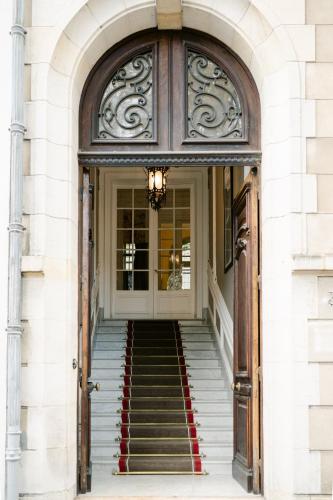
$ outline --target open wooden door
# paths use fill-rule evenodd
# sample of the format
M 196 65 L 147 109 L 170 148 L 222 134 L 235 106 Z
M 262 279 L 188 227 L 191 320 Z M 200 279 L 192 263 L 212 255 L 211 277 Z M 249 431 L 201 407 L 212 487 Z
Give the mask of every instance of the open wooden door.
M 91 408 L 90 395 L 93 389 L 98 389 L 98 384 L 94 385 L 90 380 L 91 370 L 91 339 L 92 335 L 91 312 L 91 298 L 93 263 L 92 218 L 93 186 L 90 182 L 89 169 L 83 169 L 82 176 L 81 201 L 80 205 L 81 209 L 81 230 L 80 237 L 81 241 L 79 258 L 80 260 L 80 272 L 81 278 L 80 282 L 81 294 L 80 314 L 81 318 L 80 351 L 80 387 L 79 391 L 80 409 L 80 425 L 81 423 L 79 454 L 79 465 L 78 469 L 79 481 L 79 489 L 81 493 L 85 493 L 91 489 L 90 439 Z
M 233 207 L 235 251 L 234 270 L 235 299 L 234 304 L 234 381 L 232 385 L 234 393 L 234 442 L 233 477 L 249 492 L 259 493 L 261 489 L 260 424 L 260 387 L 259 383 L 260 365 L 259 308 L 259 245 L 258 226 L 259 222 L 258 183 L 256 171 L 252 170 L 245 180 L 242 189 L 235 199 Z

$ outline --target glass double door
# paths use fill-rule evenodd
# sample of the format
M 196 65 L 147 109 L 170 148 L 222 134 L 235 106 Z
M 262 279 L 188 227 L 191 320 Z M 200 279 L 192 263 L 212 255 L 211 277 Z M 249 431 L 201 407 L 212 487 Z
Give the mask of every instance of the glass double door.
M 113 312 L 113 317 L 158 318 L 194 318 L 194 262 L 193 239 L 192 187 L 168 187 L 166 204 L 156 213 L 150 208 L 144 187 L 117 187 L 116 192 L 116 220 L 113 240 L 116 244 L 113 248 L 114 273 Z

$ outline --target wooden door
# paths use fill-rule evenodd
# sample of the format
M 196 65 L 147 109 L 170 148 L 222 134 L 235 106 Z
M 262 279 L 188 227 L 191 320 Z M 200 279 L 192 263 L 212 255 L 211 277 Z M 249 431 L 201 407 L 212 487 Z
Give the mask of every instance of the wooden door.
M 90 307 L 91 301 L 92 245 L 92 216 L 91 218 L 93 188 L 90 183 L 89 170 L 84 168 L 82 178 L 81 223 L 81 251 L 79 257 L 81 260 L 80 272 L 81 270 L 81 303 L 80 307 L 81 319 L 80 354 L 80 420 L 81 426 L 79 456 L 79 487 L 81 494 L 91 490 L 90 442 L 90 431 L 91 409 L 90 394 L 94 386 L 90 380 L 91 368 L 91 323 L 90 325 L 91 311 Z
M 234 443 L 233 476 L 247 491 L 260 492 L 261 475 L 260 468 L 260 409 L 259 376 L 260 363 L 259 352 L 260 345 L 259 338 L 259 270 L 258 203 L 257 174 L 253 169 L 245 180 L 244 184 L 233 205 L 235 251 L 234 268 L 235 299 L 234 306 L 234 380 L 233 384 L 234 398 Z

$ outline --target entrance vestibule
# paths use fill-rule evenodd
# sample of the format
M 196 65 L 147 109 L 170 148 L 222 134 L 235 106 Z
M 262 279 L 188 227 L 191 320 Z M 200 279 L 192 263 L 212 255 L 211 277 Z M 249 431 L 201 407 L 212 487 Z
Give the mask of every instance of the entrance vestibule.
M 177 319 L 186 353 L 184 360 L 194 383 L 183 387 L 196 393 L 198 422 L 209 437 L 205 450 L 214 449 L 221 461 L 222 446 L 213 446 L 213 440 L 222 441 L 210 433 L 216 423 L 215 418 L 231 423 L 230 398 L 226 363 L 233 372 L 233 427 L 234 431 L 233 476 L 249 491 L 259 492 L 262 479 L 260 444 L 259 336 L 258 245 L 258 183 L 255 169 L 245 176 L 248 166 L 257 164 L 259 142 L 257 96 L 255 87 L 245 67 L 225 47 L 186 30 L 181 33 L 151 33 L 119 46 L 101 60 L 88 80 L 81 103 L 81 149 L 79 160 L 82 167 L 82 245 L 81 346 L 81 440 L 79 468 L 79 483 L 82 493 L 90 489 L 92 459 L 97 459 L 91 444 L 103 426 L 96 425 L 113 406 L 113 396 L 122 401 L 124 411 L 125 392 L 120 394 L 114 383 L 122 374 L 115 359 L 121 360 L 120 350 L 126 348 L 125 381 L 128 367 L 127 348 L 123 336 L 129 332 L 127 319 Z M 166 205 L 156 213 L 150 209 L 146 198 L 143 166 L 162 161 L 172 167 L 168 181 Z M 218 300 L 223 300 L 234 325 L 233 353 L 225 344 Z M 217 171 L 230 172 L 223 175 L 224 182 L 235 168 L 233 163 L 241 164 L 228 187 L 232 197 L 219 209 L 225 194 L 217 189 Z M 90 397 L 97 377 L 103 377 L 101 395 Z M 169 129 L 161 127 L 161 109 L 168 118 Z M 231 469 L 217 467 L 217 475 L 231 476 Z M 116 426 L 111 417 L 104 424 L 108 430 Z M 222 239 L 217 226 L 222 217 L 224 230 Z M 209 392 L 212 378 L 220 383 Z M 224 271 L 218 275 L 222 252 Z M 223 363 L 217 354 L 216 345 L 220 345 Z M 229 432 L 229 428 L 218 427 L 218 432 Z M 175 104 L 184 114 L 173 112 Z M 99 455 L 96 470 L 102 469 Z M 101 476 L 102 472 L 93 472 L 93 477 Z M 209 160 L 217 167 L 209 167 Z M 204 342 L 202 350 L 197 342 Z

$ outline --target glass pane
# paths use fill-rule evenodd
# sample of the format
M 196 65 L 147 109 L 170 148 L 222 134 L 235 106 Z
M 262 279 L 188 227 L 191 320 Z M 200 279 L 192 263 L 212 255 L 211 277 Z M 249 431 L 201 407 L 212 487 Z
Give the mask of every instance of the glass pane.
M 128 244 L 132 243 L 132 231 L 130 230 L 118 230 L 117 233 L 117 248 L 119 249 L 126 248 L 126 245 L 130 245 Z
M 179 208 L 183 207 L 190 208 L 190 190 L 188 189 L 176 189 L 175 192 L 175 208 Z
M 132 226 L 132 210 L 130 209 L 131 210 L 118 209 L 117 212 L 117 227 L 120 228 L 131 228 Z
M 129 244 L 127 249 L 122 250 L 117 252 L 117 269 L 122 270 L 126 270 L 128 271 L 133 270 L 134 266 L 135 251 L 132 244 Z
M 149 226 L 149 211 L 147 210 L 134 210 L 134 227 L 137 228 L 148 228 Z
M 172 229 L 162 229 L 164 230 L 159 230 L 159 241 L 158 243 L 159 249 L 170 249 L 174 248 L 173 236 L 174 232 Z
M 175 266 L 177 269 L 185 267 L 188 268 L 190 267 L 191 260 L 190 251 L 189 247 L 187 250 L 187 245 L 184 245 L 184 249 L 182 250 L 176 250 L 175 253 Z
M 149 275 L 148 271 L 137 271 L 133 273 L 134 275 L 134 290 L 148 290 L 149 288 Z
M 133 288 L 133 274 L 132 272 L 122 271 L 118 271 L 117 274 L 117 290 L 132 290 Z
M 117 207 L 120 208 L 131 208 L 132 206 L 132 190 L 130 189 L 118 189 L 117 192 Z
M 171 209 L 160 209 L 158 212 L 158 220 L 159 228 L 166 227 L 173 227 L 173 210 Z
M 166 195 L 165 206 L 167 208 L 172 208 L 174 203 L 174 190 L 172 189 L 167 189 Z
M 170 272 L 159 272 L 158 275 L 158 286 L 159 290 L 167 290 L 168 288 L 168 283 L 169 277 L 172 273 L 172 271 L 168 271 Z
M 180 230 L 178 228 L 175 232 L 175 248 L 180 249 L 182 249 L 183 245 L 191 243 L 190 242 L 190 230 L 189 228 L 185 228 Z
M 149 231 L 147 230 L 134 230 L 134 240 L 135 248 L 138 249 L 148 249 L 149 247 Z
M 148 200 L 147 198 L 147 194 L 145 189 L 135 189 L 134 192 L 134 207 L 137 208 L 148 208 L 149 206 Z
M 149 253 L 146 251 L 138 251 L 138 249 L 135 253 L 134 258 L 134 269 L 149 269 Z
M 191 272 L 190 268 L 183 268 L 182 271 L 182 288 L 183 290 L 190 289 L 191 287 Z
M 168 252 L 163 251 L 159 251 L 158 262 L 158 269 L 164 270 L 168 270 L 173 268 L 173 265 L 174 253 L 172 250 Z
M 190 224 L 190 210 L 186 209 L 176 209 L 175 212 L 175 226 L 176 228 L 180 228 L 185 226 L 189 226 Z

